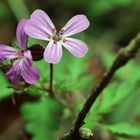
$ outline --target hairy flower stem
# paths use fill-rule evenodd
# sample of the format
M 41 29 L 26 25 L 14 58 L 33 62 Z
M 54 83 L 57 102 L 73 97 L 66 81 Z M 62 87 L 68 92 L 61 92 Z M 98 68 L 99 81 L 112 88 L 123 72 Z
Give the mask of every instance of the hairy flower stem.
M 75 122 L 73 130 L 69 133 L 69 136 L 65 139 L 69 140 L 73 140 L 75 137 L 78 140 L 79 140 L 81 136 L 80 135 L 79 131 L 80 127 L 84 124 L 84 120 L 86 117 L 86 116 L 90 110 L 90 109 L 95 102 L 97 98 L 107 86 L 117 70 L 122 67 L 133 58 L 134 58 L 137 52 L 140 47 L 140 34 L 138 34 L 130 43 L 127 47 L 123 48 L 119 51 L 117 56 L 109 70 L 106 72 L 105 73 L 103 77 L 99 83 L 98 83 L 96 87 L 94 87 L 91 91 L 91 93 L 89 97 L 86 101 L 78 115 L 77 120 Z
M 52 97 L 54 97 L 53 86 L 53 64 L 50 64 L 50 82 L 49 95 Z

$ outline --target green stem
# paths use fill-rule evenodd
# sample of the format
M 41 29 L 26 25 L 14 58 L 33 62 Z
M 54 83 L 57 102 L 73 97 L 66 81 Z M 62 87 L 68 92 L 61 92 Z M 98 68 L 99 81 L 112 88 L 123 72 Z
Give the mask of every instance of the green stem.
M 53 64 L 50 64 L 50 89 L 49 87 L 50 91 L 49 89 L 49 95 L 52 97 L 54 97 L 53 86 Z

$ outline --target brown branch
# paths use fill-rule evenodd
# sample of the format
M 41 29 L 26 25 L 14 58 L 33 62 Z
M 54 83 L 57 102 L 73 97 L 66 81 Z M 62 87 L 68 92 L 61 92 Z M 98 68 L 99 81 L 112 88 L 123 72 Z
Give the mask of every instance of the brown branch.
M 109 70 L 106 72 L 105 73 L 103 77 L 99 83 L 98 83 L 96 87 L 91 90 L 91 93 L 89 97 L 86 101 L 78 115 L 77 119 L 72 130 L 69 134 L 69 136 L 67 140 L 71 140 L 76 138 L 77 140 L 81 138 L 79 131 L 80 127 L 84 124 L 84 120 L 90 109 L 95 102 L 97 98 L 102 92 L 109 83 L 115 73 L 118 69 L 122 67 L 130 60 L 135 57 L 135 56 L 137 52 L 140 47 L 140 34 L 138 34 L 130 43 L 127 47 L 120 49 L 117 56 Z

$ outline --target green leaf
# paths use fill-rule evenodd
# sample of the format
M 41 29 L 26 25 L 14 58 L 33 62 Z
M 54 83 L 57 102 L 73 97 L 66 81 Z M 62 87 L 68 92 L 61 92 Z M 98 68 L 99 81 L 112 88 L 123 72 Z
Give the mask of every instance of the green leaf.
M 7 87 L 10 85 L 6 78 L 5 79 L 5 75 L 1 72 L 0 73 L 0 79 L 1 77 L 0 82 L 0 89 L 1 87 L 0 95 L 0 100 L 2 100 L 2 99 L 12 95 L 13 91 L 13 89 Z
M 139 110 L 139 96 L 140 90 L 139 86 L 140 76 L 140 71 L 139 73 L 140 66 L 134 61 L 132 61 L 130 62 L 122 68 L 118 70 L 113 79 L 117 85 L 117 87 L 113 89 L 115 90 L 109 91 L 108 92 L 113 92 L 113 97 L 108 102 L 113 105 L 111 110 L 112 111 L 110 114 L 109 118 L 110 118 L 112 122 L 118 122 L 126 120 L 131 122 L 135 120 L 136 116 L 139 116 L 140 111 Z M 106 68 L 110 67 L 113 59 L 114 61 L 115 55 L 109 51 L 103 51 L 100 56 Z M 106 111 L 104 107 L 103 107 L 104 111 Z M 101 96 L 103 96 L 102 99 L 103 100 L 104 95 Z M 130 111 L 131 109 L 131 113 L 130 115 Z M 100 105 L 103 106 L 104 106 L 105 105 Z M 115 104 L 115 109 L 114 107 Z M 109 88 L 108 86 L 107 88 Z M 99 107 L 100 109 L 100 106 Z
M 93 76 L 87 74 L 88 66 L 86 63 L 87 61 L 87 57 L 90 57 L 88 56 L 80 59 L 73 56 L 67 52 L 64 51 L 63 56 L 63 58 L 59 64 L 54 65 L 54 86 L 57 92 L 66 92 L 66 91 L 70 92 L 74 92 L 74 93 L 80 90 L 80 92 L 84 90 L 88 90 L 87 87 L 90 87 L 86 85 L 90 85 L 92 80 L 93 80 Z M 49 86 L 48 84 L 49 80 L 49 76 L 50 72 L 49 64 L 47 63 L 43 60 L 39 61 L 34 62 L 34 65 L 39 69 L 41 73 L 40 82 L 37 83 L 38 86 L 40 86 L 40 84 L 44 85 L 45 87 Z
M 30 85 L 28 88 L 28 93 L 32 95 L 33 96 L 42 96 L 43 97 L 49 95 L 46 93 L 48 92 L 40 89 L 38 89 L 40 88 L 35 85 Z
M 31 134 L 33 136 L 33 140 L 47 140 L 45 139 L 55 140 L 56 134 L 55 134 L 58 129 L 60 124 L 60 120 L 62 111 L 62 107 L 54 100 L 49 98 L 45 98 L 47 99 L 43 99 L 37 102 L 29 103 L 24 104 L 22 107 L 21 111 L 23 119 L 27 122 L 26 127 L 27 132 Z
M 130 61 L 126 66 L 122 68 L 118 71 L 117 72 L 112 80 L 112 83 L 107 87 L 96 101 L 92 107 L 88 115 L 87 114 L 86 122 L 84 126 L 85 127 L 92 129 L 94 129 L 96 125 L 99 121 L 103 120 L 105 114 L 111 113 L 109 115 L 109 117 L 110 121 L 113 122 L 125 120 L 129 118 L 129 120 L 133 121 L 133 118 L 131 117 L 136 117 L 136 115 L 138 115 L 138 110 L 139 103 L 138 99 L 139 93 L 139 88 L 140 74 L 139 72 L 140 66 L 135 63 L 136 62 Z M 112 62 L 113 61 L 115 57 L 114 54 L 109 51 L 103 51 L 101 57 L 102 60 L 105 66 L 107 67 L 111 66 Z M 137 114 L 135 113 L 134 114 L 134 109 L 136 110 Z M 130 107 L 132 111 L 130 116 Z M 135 109 L 136 107 L 137 109 L 137 110 Z M 122 105 L 123 103 L 123 107 Z
M 132 125 L 128 123 L 120 123 L 116 124 L 109 125 L 105 124 L 100 124 L 100 128 L 101 127 L 108 130 L 117 135 L 124 137 L 139 137 L 140 139 L 140 128 L 135 126 L 136 125 Z
M 86 74 L 88 69 L 88 65 L 86 64 L 88 56 L 80 59 L 73 56 L 68 52 L 64 52 L 63 58 L 59 65 L 55 65 L 54 70 L 54 74 L 56 82 L 56 84 L 55 86 L 59 89 L 61 89 L 67 91 L 73 92 L 77 91 L 81 90 L 80 91 L 84 90 L 87 86 L 87 85 L 91 85 L 90 84 L 93 79 L 93 76 Z
M 8 7 L 4 1 L 0 1 L 0 18 L 2 19 L 6 19 L 4 18 L 10 17 L 10 11 Z
M 8 3 L 14 14 L 18 21 L 19 20 L 23 18 L 29 18 L 29 13 L 27 8 L 23 0 L 18 1 L 20 0 L 12 0 L 14 1 L 8 0 Z
M 86 122 L 88 123 L 85 123 L 84 127 L 91 128 L 89 129 L 94 129 L 95 126 L 97 122 L 99 122 L 104 116 L 104 114 L 106 114 L 112 111 L 113 111 L 114 108 L 130 94 L 131 94 L 131 90 L 128 88 L 126 87 L 128 87 L 127 83 L 117 84 L 119 83 L 115 83 L 113 84 L 112 84 L 107 87 L 96 101 L 94 105 L 92 107 L 89 114 L 87 115 Z M 91 123 L 92 121 L 92 125 Z M 115 89 L 117 90 L 114 90 Z

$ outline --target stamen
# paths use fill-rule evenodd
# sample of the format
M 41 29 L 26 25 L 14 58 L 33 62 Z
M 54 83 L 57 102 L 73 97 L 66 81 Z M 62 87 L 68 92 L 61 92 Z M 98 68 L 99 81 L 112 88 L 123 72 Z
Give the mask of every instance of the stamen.
M 59 32 L 64 33 L 64 29 L 60 29 L 62 30 Z
M 54 44 L 57 44 L 57 42 L 58 41 L 54 40 Z
M 51 35 L 48 34 L 47 37 L 48 35 L 48 39 L 51 39 Z
M 56 36 L 59 36 L 59 33 L 56 32 Z
M 63 35 L 64 31 L 64 29 L 61 29 L 60 32 L 61 35 Z

